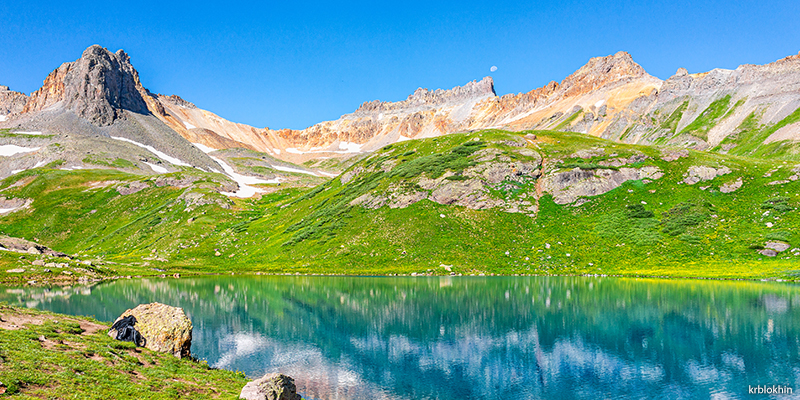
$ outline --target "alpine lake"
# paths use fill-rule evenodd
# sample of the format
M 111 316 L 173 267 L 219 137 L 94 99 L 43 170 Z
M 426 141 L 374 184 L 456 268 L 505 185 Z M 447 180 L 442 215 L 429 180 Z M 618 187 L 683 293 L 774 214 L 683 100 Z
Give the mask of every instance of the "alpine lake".
M 774 282 L 645 279 L 600 277 L 333 277 L 311 276 L 208 276 L 195 278 L 118 280 L 90 286 L 0 287 L 0 301 L 67 314 L 92 316 L 101 321 L 112 322 L 126 310 L 142 303 L 159 302 L 183 308 L 194 324 L 191 354 L 214 367 L 241 371 L 253 379 L 274 371 L 292 376 L 305 399 L 550 399 L 567 398 L 612 399 L 689 399 L 800 398 L 800 285 Z M 775 385 L 793 388 L 794 395 L 749 394 L 751 386 Z

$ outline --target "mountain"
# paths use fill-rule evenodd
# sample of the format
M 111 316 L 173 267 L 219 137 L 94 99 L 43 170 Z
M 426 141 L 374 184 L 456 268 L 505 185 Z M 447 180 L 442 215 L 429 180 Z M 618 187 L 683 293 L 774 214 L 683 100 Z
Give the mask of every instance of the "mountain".
M 0 88 L 0 128 L 6 128 L 3 137 L 11 156 L 0 160 L 0 175 L 4 176 L 55 162 L 67 169 L 110 168 L 145 174 L 185 171 L 222 173 L 230 180 L 218 187 L 222 190 L 247 186 L 246 182 L 257 183 L 298 181 L 296 174 L 318 176 L 315 172 L 260 154 L 234 160 L 227 157 L 232 152 L 223 152 L 209 156 L 216 148 L 231 149 L 249 147 L 238 142 L 216 137 L 211 131 L 192 134 L 186 128 L 172 129 L 177 120 L 168 110 L 178 108 L 197 109 L 176 96 L 169 97 L 153 94 L 144 88 L 129 56 L 122 50 L 113 53 L 97 44 L 86 49 L 78 60 L 63 64 L 48 75 L 42 87 L 29 96 L 11 91 L 6 87 Z M 241 192 L 253 195 L 253 188 Z
M 380 274 L 590 274 L 797 279 L 800 248 L 799 186 L 800 182 L 796 132 L 800 123 L 800 55 L 767 64 L 695 74 L 682 70 L 664 82 L 649 75 L 624 52 L 594 59 L 568 77 L 527 93 L 497 96 L 490 77 L 448 90 L 418 89 L 402 102 L 365 102 L 353 113 L 300 130 L 259 129 L 227 121 L 179 97 L 152 94 L 143 87 L 126 54 L 92 46 L 77 61 L 61 65 L 31 97 L 5 89 L 0 92 L 0 110 L 8 113 L 0 128 L 0 233 L 104 265 L 94 275 L 217 272 L 262 272 Z M 30 277 L 48 277 L 39 254 L 29 257 L 0 251 L 0 281 L 21 269 Z

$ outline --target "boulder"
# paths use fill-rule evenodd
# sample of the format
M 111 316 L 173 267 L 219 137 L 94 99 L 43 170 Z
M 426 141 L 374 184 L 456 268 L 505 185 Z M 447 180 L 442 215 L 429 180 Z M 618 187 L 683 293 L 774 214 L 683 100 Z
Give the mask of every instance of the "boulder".
M 764 249 L 757 251 L 761 254 L 768 257 L 773 257 L 777 256 L 778 253 L 775 250 L 771 249 Z
M 154 351 L 170 353 L 180 358 L 190 356 L 190 352 L 192 336 L 192 324 L 182 309 L 158 303 L 141 304 L 133 309 L 126 310 L 116 321 L 133 314 L 137 321 L 134 327 L 138 330 L 144 340 L 144 347 Z M 112 338 L 116 337 L 117 331 L 112 329 L 108 333 Z
M 302 400 L 302 397 L 296 393 L 296 386 L 293 378 L 287 376 L 282 374 L 272 373 L 274 374 L 268 374 L 261 378 L 247 383 L 243 388 L 238 398 L 248 400 Z
M 779 253 L 788 250 L 790 247 L 790 245 L 785 243 L 779 242 L 767 242 L 764 247 L 768 249 L 772 249 Z

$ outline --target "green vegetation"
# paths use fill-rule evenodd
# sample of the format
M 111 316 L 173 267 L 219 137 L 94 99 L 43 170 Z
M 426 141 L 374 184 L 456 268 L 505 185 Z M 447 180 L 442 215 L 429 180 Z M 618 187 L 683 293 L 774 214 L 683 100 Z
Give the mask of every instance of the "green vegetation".
M 215 191 L 220 175 L 198 172 L 192 188 L 156 187 L 153 179 L 114 170 L 65 171 L 43 168 L 25 171 L 0 182 L 5 197 L 33 198 L 30 208 L 0 217 L 0 234 L 31 240 L 93 262 L 91 270 L 70 261 L 71 278 L 32 263 L 44 256 L 4 252 L 0 255 L 0 281 L 58 281 L 83 276 L 100 278 L 118 275 L 149 276 L 164 274 L 245 273 L 407 274 L 412 273 L 450 274 L 440 265 L 451 265 L 455 274 L 595 274 L 759 278 L 793 278 L 798 272 L 796 255 L 789 251 L 768 259 L 750 247 L 764 245 L 767 240 L 783 240 L 796 248 L 800 221 L 797 210 L 800 181 L 788 181 L 792 165 L 776 170 L 774 162 L 690 150 L 689 156 L 670 162 L 662 161 L 660 148 L 622 144 L 568 132 L 536 131 L 537 140 L 523 148 L 516 146 L 526 134 L 491 130 L 395 143 L 352 164 L 343 175 L 312 188 L 282 187 L 257 199 L 228 199 Z M 509 163 L 546 161 L 540 171 L 485 188 L 490 199 L 528 201 L 536 212 L 508 212 L 499 207 L 476 209 L 421 200 L 393 207 L 376 200 L 431 193 L 421 182 L 447 176 L 444 182 L 466 182 L 468 169 L 503 158 Z M 586 163 L 590 170 L 605 160 L 636 157 L 642 160 L 620 168 L 657 167 L 664 175 L 652 181 L 631 180 L 581 205 L 557 205 L 546 191 L 534 198 L 544 176 L 562 171 L 564 163 Z M 733 173 L 694 185 L 679 184 L 690 165 L 727 166 Z M 722 194 L 718 188 L 742 177 L 744 185 L 734 193 Z M 579 162 L 570 156 L 581 150 L 602 154 Z M 118 190 L 143 184 L 144 189 L 124 196 Z M 25 268 L 25 273 L 6 273 L 11 268 Z M 786 184 L 766 184 L 785 179 Z M 186 171 L 168 176 L 185 176 Z
M 563 121 L 556 126 L 553 130 L 558 131 L 568 130 L 569 127 L 571 127 L 572 123 L 581 116 L 583 115 L 584 111 L 585 110 L 581 109 L 571 115 Z
M 676 132 L 678 124 L 682 118 L 684 113 L 688 106 L 689 102 L 688 99 L 682 103 L 661 123 L 660 128 L 669 130 L 672 134 Z
M 788 141 L 777 141 L 765 144 L 766 139 L 783 127 L 800 121 L 800 107 L 789 115 L 774 125 L 763 126 L 759 123 L 760 112 L 752 112 L 737 128 L 735 132 L 722 141 L 721 146 L 734 146 L 730 149 L 729 154 L 766 159 L 800 160 L 800 148 L 796 143 Z
M 82 160 L 84 163 L 97 165 L 116 168 L 127 169 L 131 169 L 136 168 L 136 165 L 130 161 L 125 159 L 119 158 L 112 160 L 98 156 L 99 155 L 90 154 Z
M 188 359 L 178 359 L 171 354 L 154 352 L 143 348 L 136 348 L 132 343 L 113 340 L 106 334 L 108 327 L 88 318 L 71 317 L 40 311 L 0 305 L 0 321 L 20 321 L 25 324 L 18 329 L 0 329 L 0 380 L 5 386 L 5 395 L 23 399 L 49 398 L 120 399 L 234 398 L 248 381 L 242 373 L 211 369 L 206 363 Z
M 719 120 L 725 116 L 730 115 L 725 113 L 727 112 L 729 107 L 731 96 L 727 95 L 714 101 L 691 123 L 684 128 L 680 133 L 689 133 L 704 140 L 708 139 L 707 134 L 710 129 L 714 127 Z M 738 106 L 740 103 L 736 102 Z

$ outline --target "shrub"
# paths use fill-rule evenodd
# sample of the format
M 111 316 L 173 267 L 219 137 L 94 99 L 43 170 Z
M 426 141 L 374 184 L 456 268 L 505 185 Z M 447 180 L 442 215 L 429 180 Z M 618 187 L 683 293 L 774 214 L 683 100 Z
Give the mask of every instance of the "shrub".
M 705 202 L 694 202 L 690 201 L 680 203 L 662 214 L 662 223 L 663 227 L 662 232 L 669 234 L 671 236 L 677 236 L 686 233 L 688 227 L 695 226 L 706 220 L 710 214 L 709 209 L 713 206 L 709 203 Z
M 788 205 L 789 198 L 784 196 L 778 196 L 767 199 L 763 202 L 761 206 L 762 209 L 772 209 L 776 211 L 785 213 L 794 209 L 794 208 Z
M 654 213 L 650 210 L 646 210 L 643 205 L 639 204 L 627 205 L 628 213 L 628 218 L 650 218 L 654 217 Z

